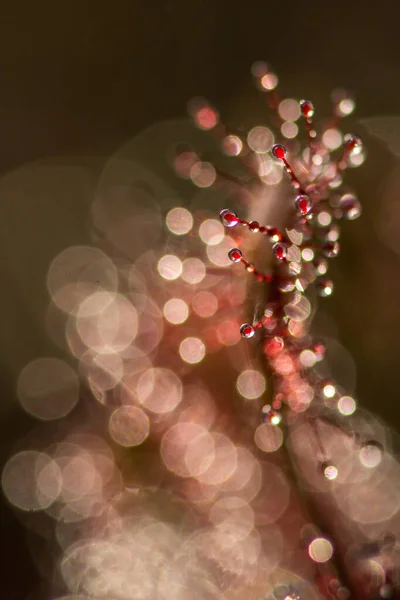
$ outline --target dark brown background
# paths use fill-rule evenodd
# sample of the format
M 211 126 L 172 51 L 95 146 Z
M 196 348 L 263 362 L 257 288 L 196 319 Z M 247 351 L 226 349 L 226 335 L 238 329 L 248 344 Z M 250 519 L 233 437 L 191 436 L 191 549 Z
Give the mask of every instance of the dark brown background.
M 1 3 L 0 12 L 0 174 L 5 174 L 23 164 L 40 158 L 70 155 L 107 157 L 145 126 L 158 120 L 183 115 L 188 98 L 195 95 L 206 96 L 228 115 L 252 106 L 254 99 L 249 69 L 254 60 L 266 59 L 279 73 L 284 95 L 311 97 L 322 111 L 328 109 L 330 89 L 343 85 L 356 93 L 358 118 L 400 114 L 400 9 L 396 2 L 289 2 L 222 0 L 118 0 L 107 2 L 41 2 Z M 396 161 L 382 144 L 370 140 L 368 164 L 350 176 L 358 188 L 365 208 L 363 220 L 345 227 L 344 251 L 336 268 L 338 294 L 329 304 L 337 320 L 340 340 L 353 353 L 358 369 L 358 396 L 363 404 L 400 428 L 400 415 L 398 390 L 400 314 L 400 267 L 397 256 L 380 243 L 374 231 L 379 186 Z M 17 256 L 31 256 L 35 262 L 28 265 L 14 257 L 13 247 L 0 241 L 4 299 L 0 303 L 4 326 L 0 325 L 2 396 L 1 462 L 5 460 L 16 441 L 33 425 L 17 406 L 15 399 L 16 371 L 46 348 L 45 333 L 30 317 L 29 303 L 44 293 L 45 263 L 54 256 L 47 248 L 46 213 L 39 215 L 43 228 L 28 238 L 18 234 L 18 221 L 9 222 L 0 197 L 0 224 L 6 240 L 12 226 L 15 230 L 15 244 L 32 244 Z M 7 600 L 37 599 L 38 578 L 24 543 L 24 532 L 4 502 L 1 515 L 3 529 L 0 591 Z M 59 215 L 69 214 L 68 227 L 62 233 L 72 243 L 79 243 L 87 221 L 84 208 L 59 206 Z M 19 295 L 20 284 L 36 264 L 38 270 L 32 278 L 31 295 Z M 19 209 L 22 223 L 30 213 L 21 205 Z

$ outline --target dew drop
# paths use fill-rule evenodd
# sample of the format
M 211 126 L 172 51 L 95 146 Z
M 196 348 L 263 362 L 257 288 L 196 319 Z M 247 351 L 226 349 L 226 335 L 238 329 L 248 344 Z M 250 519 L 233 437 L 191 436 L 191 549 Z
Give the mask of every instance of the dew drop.
M 242 258 L 242 252 L 237 248 L 233 248 L 229 250 L 228 255 L 229 259 L 233 262 L 240 262 L 240 261 Z
M 255 329 L 252 325 L 248 323 L 245 323 L 241 325 L 240 329 L 240 333 L 242 337 L 247 339 L 253 337 L 255 333 Z
M 276 258 L 280 261 L 282 261 L 286 258 L 287 252 L 287 246 L 280 242 L 278 242 L 274 244 L 273 248 L 272 248 Z
M 315 109 L 314 111 L 314 106 L 312 102 L 308 100 L 301 100 L 300 102 L 300 106 L 302 114 L 305 118 L 309 119 L 314 115 Z
M 284 159 L 286 154 L 286 150 L 284 146 L 279 144 L 275 144 L 272 148 L 272 153 L 275 158 L 280 159 Z
M 362 143 L 361 139 L 357 136 L 353 134 L 346 134 L 344 137 L 344 144 L 347 151 L 357 153 L 361 152 L 362 148 Z
M 220 213 L 220 219 L 223 225 L 227 227 L 232 227 L 236 226 L 239 222 L 239 218 L 238 218 L 237 214 L 229 209 L 223 209 Z
M 253 221 L 249 223 L 249 230 L 254 233 L 258 232 L 260 229 L 259 223 L 257 221 Z
M 297 208 L 300 213 L 300 214 L 304 216 L 309 214 L 311 212 L 312 208 L 312 202 L 310 198 L 308 196 L 304 195 L 298 195 L 296 198 L 295 203 Z

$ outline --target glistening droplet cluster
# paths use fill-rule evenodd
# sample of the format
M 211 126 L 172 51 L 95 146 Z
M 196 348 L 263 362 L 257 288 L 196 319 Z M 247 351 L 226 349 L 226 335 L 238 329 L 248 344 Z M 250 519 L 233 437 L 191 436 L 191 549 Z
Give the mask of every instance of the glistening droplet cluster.
M 382 459 L 383 448 L 367 441 L 339 420 L 352 414 L 356 411 L 356 401 L 332 379 L 328 379 L 318 367 L 325 357 L 325 344 L 313 337 L 310 325 L 311 317 L 316 308 L 316 297 L 323 299 L 333 295 L 334 284 L 328 273 L 330 261 L 340 254 L 340 219 L 353 220 L 361 216 L 361 205 L 357 197 L 344 180 L 345 170 L 362 165 L 365 159 L 365 151 L 360 138 L 352 133 L 342 134 L 339 128 L 342 119 L 354 110 L 354 101 L 342 90 L 334 95 L 333 115 L 323 123 L 314 122 L 315 108 L 310 100 L 281 100 L 276 89 L 279 78 L 263 63 L 255 63 L 252 70 L 257 86 L 266 96 L 279 130 L 276 135 L 264 126 L 254 127 L 247 136 L 232 135 L 217 117 L 213 125 L 205 128 L 221 139 L 225 153 L 239 161 L 247 169 L 248 179 L 238 180 L 226 173 L 216 170 L 217 178 L 245 187 L 256 180 L 259 186 L 283 185 L 280 173 L 285 173 L 292 190 L 290 205 L 281 208 L 287 215 L 280 229 L 274 222 L 262 223 L 254 219 L 247 219 L 240 213 L 248 210 L 246 205 L 239 211 L 224 207 L 220 212 L 220 221 L 237 244 L 228 251 L 228 258 L 236 267 L 241 264 L 263 290 L 256 295 L 262 298 L 254 312 L 256 318 L 240 325 L 240 335 L 252 344 L 260 344 L 272 388 L 271 398 L 261 409 L 263 423 L 256 430 L 255 441 L 260 449 L 269 452 L 278 450 L 284 444 L 282 430 L 288 435 L 299 427 L 303 437 L 309 437 L 311 450 L 319 465 L 317 476 L 334 490 L 347 476 L 333 460 L 334 453 L 330 440 L 333 435 L 358 447 L 360 461 L 368 468 L 378 465 Z M 335 547 L 331 540 L 315 532 L 308 542 L 308 556 L 317 564 L 330 563 L 335 554 Z M 350 592 L 332 570 L 320 573 L 319 588 L 324 597 L 341 599 L 350 598 Z M 243 249 L 246 234 L 257 234 L 261 238 L 250 256 Z M 393 592 L 390 569 L 386 569 L 380 582 L 382 591 L 387 584 Z M 268 265 L 264 273 L 251 260 Z M 303 127 L 297 127 L 296 120 L 303 118 Z M 201 127 L 196 112 L 193 117 L 196 124 Z M 286 590 L 281 597 L 293 598 Z M 265 426 L 280 433 L 276 436 Z M 291 455 L 292 440 L 287 449 Z M 282 201 L 289 194 L 282 192 Z M 260 213 L 269 212 L 260 207 Z M 226 153 L 227 146 L 234 149 Z
M 228 255 L 231 262 L 242 264 L 260 283 L 265 284 L 265 306 L 262 316 L 255 322 L 242 324 L 240 331 L 243 338 L 252 338 L 258 329 L 269 370 L 275 381 L 275 395 L 284 399 L 279 406 L 299 413 L 304 412 L 315 398 L 315 390 L 319 390 L 318 375 L 302 363 L 301 355 L 306 350 L 312 353 L 314 345 L 307 323 L 310 310 L 306 309 L 305 319 L 296 318 L 302 305 L 309 306 L 305 293 L 311 284 L 321 298 L 330 297 L 334 288 L 333 280 L 325 276 L 328 270 L 328 259 L 335 258 L 340 252 L 338 221 L 342 218 L 355 219 L 362 213 L 357 197 L 343 185 L 342 179 L 345 169 L 363 162 L 353 158 L 363 156 L 363 147 L 359 136 L 348 134 L 344 135 L 342 148 L 331 150 L 323 140 L 327 130 L 318 131 L 313 122 L 315 110 L 311 100 L 300 100 L 299 111 L 305 120 L 307 140 L 304 148 L 291 140 L 288 144 L 278 143 L 269 148 L 271 157 L 282 165 L 287 174 L 293 189 L 292 207 L 288 211 L 285 230 L 279 231 L 273 223 L 260 225 L 257 221 L 247 221 L 229 208 L 221 209 L 220 220 L 225 227 L 231 230 L 240 228 L 262 235 L 271 243 L 274 260 L 271 264 L 269 272 L 263 273 L 244 257 L 240 247 L 230 248 Z M 267 412 L 268 421 L 278 424 L 282 418 L 272 420 Z M 263 253 L 262 244 L 258 244 L 258 256 Z M 246 142 L 242 142 L 241 147 L 246 149 Z M 258 83 L 262 87 L 263 75 Z M 252 149 L 247 146 L 248 157 Z

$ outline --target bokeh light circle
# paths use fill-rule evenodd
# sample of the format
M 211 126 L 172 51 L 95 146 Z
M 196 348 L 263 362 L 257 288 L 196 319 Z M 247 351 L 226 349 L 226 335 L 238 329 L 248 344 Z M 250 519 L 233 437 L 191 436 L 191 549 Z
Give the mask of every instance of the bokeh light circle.
M 268 152 L 271 148 L 274 142 L 274 137 L 270 129 L 263 126 L 256 126 L 250 130 L 247 137 L 247 141 L 249 146 L 255 153 L 259 154 L 263 154 Z
M 188 306 L 184 300 L 177 298 L 172 298 L 166 302 L 163 308 L 163 312 L 164 316 L 168 322 L 175 325 L 184 323 L 188 317 L 189 313 Z
M 196 258 L 188 258 L 183 261 L 182 267 L 182 279 L 186 282 L 193 285 L 200 283 L 204 278 L 206 274 L 206 269 L 204 263 L 200 259 Z
M 86 246 L 73 246 L 62 251 L 54 258 L 50 266 L 47 277 L 47 286 L 54 303 L 65 312 L 74 314 L 83 300 L 89 295 L 99 291 L 106 291 L 110 293 L 116 293 L 118 286 L 118 276 L 116 267 L 108 256 L 97 248 Z
M 105 296 L 104 292 L 96 292 L 85 299 L 80 306 L 77 315 L 76 328 L 82 340 L 87 347 L 99 353 L 121 352 L 127 348 L 137 335 L 138 325 L 138 317 L 137 310 L 127 298 L 121 294 L 116 294 L 106 303 L 98 296 Z
M 166 217 L 166 224 L 170 232 L 174 233 L 176 235 L 184 235 L 188 233 L 192 229 L 193 225 L 193 217 L 191 213 L 186 209 L 181 207 L 175 207 L 169 211 Z
M 239 376 L 237 380 L 237 388 L 239 392 L 244 398 L 249 399 L 255 399 L 261 396 L 265 392 L 266 386 L 266 381 L 264 376 L 260 371 L 249 369 L 242 372 Z
M 176 373 L 166 368 L 157 367 L 147 369 L 140 377 L 136 389 L 139 402 L 147 409 L 152 412 L 161 414 L 170 412 L 175 409 L 182 399 L 182 384 L 181 380 Z
M 138 407 L 132 406 L 123 406 L 116 409 L 111 415 L 109 421 L 109 432 L 113 440 L 118 444 L 125 447 L 138 446 L 148 437 L 150 429 L 150 422 L 148 417 L 144 411 Z
M 159 274 L 166 280 L 175 280 L 181 275 L 182 271 L 182 263 L 178 257 L 174 255 L 167 254 L 160 258 L 157 266 Z
M 316 538 L 309 544 L 308 551 L 310 558 L 315 562 L 320 563 L 324 563 L 330 560 L 333 554 L 333 547 L 330 541 L 325 538 L 320 537 Z
M 4 468 L 1 480 L 3 491 L 9 502 L 21 510 L 30 511 L 35 511 L 44 509 L 51 505 L 59 495 L 61 488 L 61 475 L 60 470 L 51 457 L 44 453 L 33 451 L 24 451 L 16 454 L 9 459 Z
M 263 451 L 268 453 L 277 451 L 282 445 L 283 441 L 283 436 L 282 432 L 280 428 L 269 423 L 261 423 L 257 428 L 254 435 L 254 439 L 256 444 L 259 449 Z
M 179 353 L 182 359 L 186 362 L 191 364 L 195 364 L 201 362 L 206 354 L 206 349 L 204 343 L 199 338 L 195 337 L 186 337 L 181 343 L 179 347 Z
M 72 410 L 79 400 L 79 384 L 78 375 L 65 361 L 50 357 L 43 357 L 35 360 L 26 365 L 19 375 L 17 387 L 18 398 L 23 408 L 31 415 L 43 420 L 50 420 L 64 417 Z
M 224 229 L 221 223 L 215 219 L 205 219 L 201 224 L 199 230 L 199 235 L 201 239 L 205 244 L 212 245 L 216 245 L 220 243 L 223 239 L 224 235 Z

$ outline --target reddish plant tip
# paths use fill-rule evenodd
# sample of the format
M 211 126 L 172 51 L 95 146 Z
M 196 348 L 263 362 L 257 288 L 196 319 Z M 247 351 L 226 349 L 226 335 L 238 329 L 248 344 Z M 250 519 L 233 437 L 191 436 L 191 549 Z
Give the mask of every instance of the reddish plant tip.
M 273 249 L 272 247 L 275 256 L 279 261 L 283 261 L 286 257 L 287 253 L 287 247 L 284 243 L 280 242 L 278 242 L 274 244 Z
M 275 144 L 272 148 L 272 153 L 275 158 L 282 160 L 284 159 L 286 155 L 286 151 L 285 147 L 279 144 Z
M 324 244 L 322 250 L 325 256 L 329 258 L 332 258 L 338 256 L 340 250 L 340 246 L 339 242 L 335 241 L 333 242 L 328 242 Z
M 272 338 L 267 340 L 264 345 L 264 351 L 267 356 L 271 358 L 275 357 L 281 352 L 284 347 L 284 342 L 283 338 L 279 336 L 276 336 Z
M 282 395 L 279 394 L 273 401 L 272 403 L 272 407 L 276 410 L 280 410 L 282 407 L 282 401 L 277 397 Z
M 310 119 L 313 117 L 315 110 L 314 111 L 314 106 L 312 102 L 308 100 L 301 100 L 300 103 L 300 107 L 302 114 L 306 119 Z
M 229 209 L 223 209 L 220 213 L 220 219 L 223 225 L 227 227 L 233 227 L 237 225 L 240 221 L 240 220 L 235 212 L 234 212 Z
M 255 329 L 251 324 L 245 323 L 246 324 L 242 324 L 240 328 L 240 332 L 241 336 L 247 339 L 253 337 L 255 333 Z
M 344 144 L 345 148 L 348 152 L 352 152 L 357 150 L 361 150 L 362 146 L 362 142 L 360 138 L 357 136 L 353 134 L 346 134 L 344 137 Z
M 242 258 L 242 252 L 237 248 L 231 248 L 228 254 L 229 259 L 233 262 L 240 262 Z
M 331 280 L 327 279 L 319 279 L 321 280 L 317 281 L 316 288 L 317 292 L 320 297 L 327 297 L 333 294 L 333 283 Z
M 317 361 L 321 361 L 324 357 L 325 355 L 326 349 L 323 343 L 321 342 L 316 342 L 311 348 L 314 353 L 317 360 Z
M 282 419 L 282 417 L 280 413 L 276 410 L 275 409 L 271 409 L 270 411 L 265 414 L 263 418 L 264 422 L 270 423 L 270 424 L 275 426 L 279 425 Z
M 328 269 L 328 261 L 324 258 L 318 257 L 313 261 L 313 265 L 315 269 L 317 275 L 321 276 L 326 274 Z
M 309 214 L 312 210 L 313 205 L 311 199 L 306 195 L 298 195 L 295 200 L 295 203 L 297 208 L 301 215 L 305 216 Z

